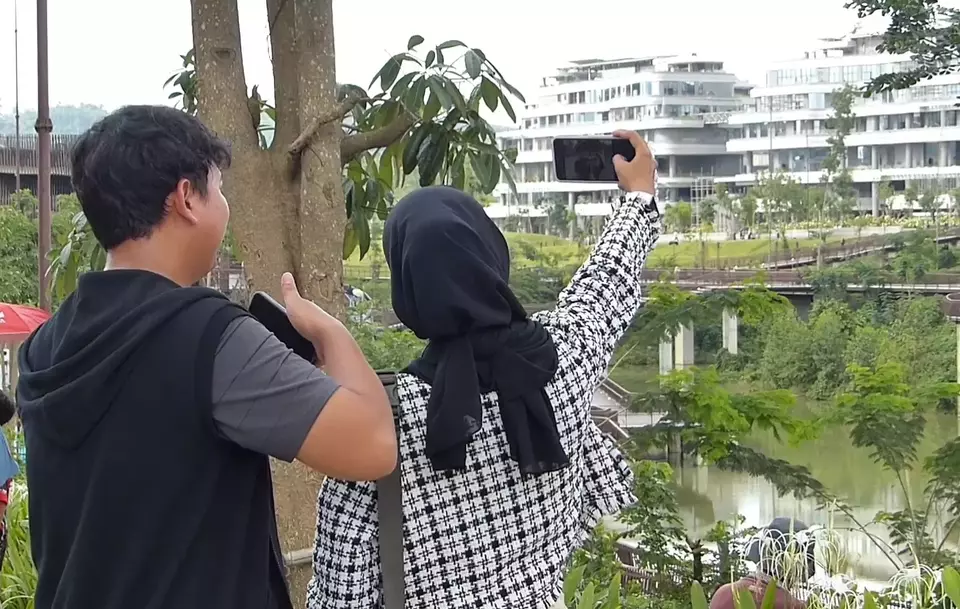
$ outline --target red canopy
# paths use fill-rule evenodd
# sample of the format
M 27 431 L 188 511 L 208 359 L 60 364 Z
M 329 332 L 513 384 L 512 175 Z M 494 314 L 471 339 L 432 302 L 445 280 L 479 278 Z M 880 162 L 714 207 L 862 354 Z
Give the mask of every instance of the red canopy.
M 20 341 L 26 338 L 37 328 L 50 318 L 50 314 L 43 310 L 29 306 L 0 303 L 0 342 Z

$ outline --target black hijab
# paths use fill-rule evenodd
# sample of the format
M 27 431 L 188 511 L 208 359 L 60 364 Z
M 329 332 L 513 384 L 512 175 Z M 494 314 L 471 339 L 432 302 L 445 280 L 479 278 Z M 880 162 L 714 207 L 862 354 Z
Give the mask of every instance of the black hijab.
M 391 273 L 393 307 L 400 321 L 428 343 L 422 355 L 406 369 L 433 386 L 427 409 L 426 453 L 436 471 L 464 469 L 467 444 L 482 425 L 480 395 L 494 391 L 498 394 L 502 420 L 511 456 L 525 475 L 559 470 L 570 463 L 560 442 L 555 416 L 544 389 L 556 372 L 559 358 L 551 336 L 540 324 L 530 320 L 508 285 L 510 263 L 508 246 L 502 234 L 477 201 L 452 187 L 425 187 L 401 199 L 384 225 L 383 248 Z

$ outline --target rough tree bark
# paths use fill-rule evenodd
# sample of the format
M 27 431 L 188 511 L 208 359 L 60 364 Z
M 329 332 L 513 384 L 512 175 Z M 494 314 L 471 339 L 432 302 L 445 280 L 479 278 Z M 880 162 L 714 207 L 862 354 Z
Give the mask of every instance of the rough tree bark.
M 293 272 L 304 294 L 342 320 L 346 310 L 342 289 L 342 245 L 346 216 L 342 185 L 341 147 L 346 160 L 364 150 L 386 146 L 401 137 L 414 121 L 405 115 L 380 130 L 344 138 L 340 124 L 351 105 L 337 104 L 332 0 L 266 0 L 270 28 L 277 117 L 274 143 L 269 150 L 262 150 L 247 105 L 247 87 L 244 77 L 237 0 L 192 0 L 193 32 L 199 88 L 199 116 L 210 128 L 232 143 L 233 165 L 225 176 L 224 189 L 231 206 L 231 229 L 252 290 L 263 290 L 278 295 L 279 277 L 285 271 Z M 274 479 L 281 538 L 285 553 L 313 547 L 316 497 L 322 477 L 300 465 L 274 462 Z M 296 602 L 301 606 L 310 570 L 309 563 L 290 572 L 290 585 Z

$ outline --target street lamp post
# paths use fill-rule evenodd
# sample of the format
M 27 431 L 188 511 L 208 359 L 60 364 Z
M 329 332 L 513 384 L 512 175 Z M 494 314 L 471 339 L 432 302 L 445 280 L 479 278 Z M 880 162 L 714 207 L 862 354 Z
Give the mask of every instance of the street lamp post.
M 51 185 L 51 133 L 53 129 L 49 108 L 48 43 L 47 26 L 48 17 L 47 0 L 37 0 L 37 52 L 38 74 L 38 116 L 35 126 L 38 136 L 38 181 L 39 227 L 38 252 L 39 304 L 41 308 L 49 311 L 51 306 L 47 273 L 49 261 L 48 257 L 51 246 L 51 218 L 52 208 Z
M 15 90 L 14 110 L 15 120 L 15 146 L 16 150 L 15 165 L 15 192 L 21 191 L 21 150 L 20 127 L 19 96 L 19 68 L 18 19 L 17 1 L 14 0 L 14 68 Z

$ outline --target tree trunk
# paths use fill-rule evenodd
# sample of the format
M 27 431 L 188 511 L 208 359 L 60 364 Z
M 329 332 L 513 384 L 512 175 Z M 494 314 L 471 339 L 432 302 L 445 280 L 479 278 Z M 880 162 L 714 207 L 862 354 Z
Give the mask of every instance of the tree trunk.
M 199 115 L 204 122 L 232 145 L 233 163 L 223 182 L 231 208 L 231 229 L 245 269 L 250 290 L 263 290 L 278 296 L 280 274 L 293 271 L 303 294 L 340 319 L 346 314 L 342 286 L 342 237 L 346 221 L 340 156 L 342 133 L 339 119 L 320 125 L 302 154 L 291 154 L 287 149 L 310 119 L 328 115 L 337 104 L 332 9 L 332 0 L 266 0 L 270 27 L 277 117 L 274 141 L 271 150 L 262 150 L 248 107 L 236 0 L 193 0 L 193 28 L 199 86 Z M 312 548 L 315 538 L 316 496 L 323 477 L 298 464 L 274 463 L 274 482 L 280 535 L 285 553 Z M 309 560 L 288 575 L 295 605 L 303 606 L 304 592 L 311 573 Z

